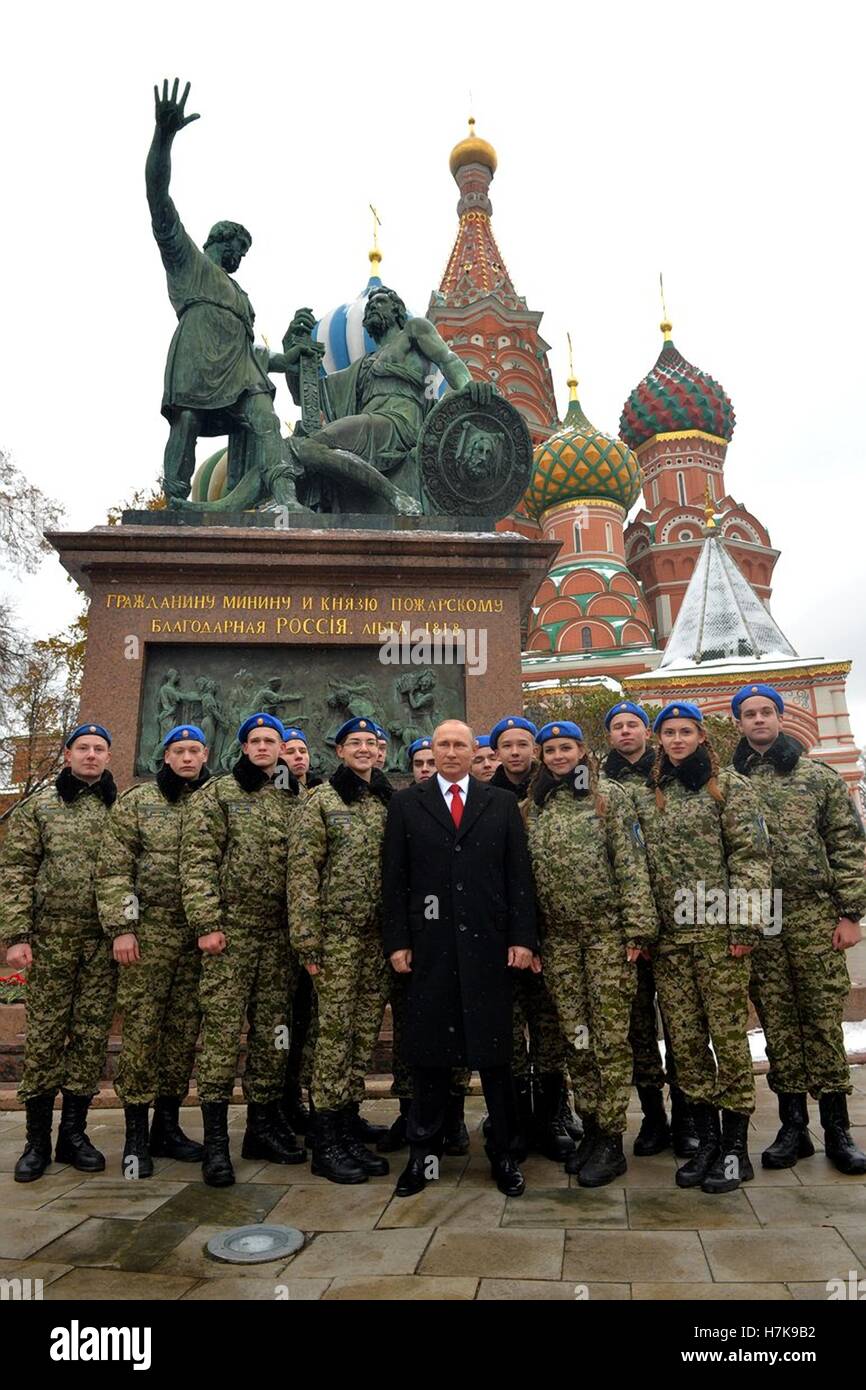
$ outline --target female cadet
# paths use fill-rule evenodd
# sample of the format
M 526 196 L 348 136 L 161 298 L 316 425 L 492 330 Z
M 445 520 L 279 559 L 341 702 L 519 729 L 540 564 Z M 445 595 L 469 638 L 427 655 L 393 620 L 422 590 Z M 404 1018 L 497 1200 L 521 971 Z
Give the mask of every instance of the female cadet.
M 579 1185 L 590 1188 L 608 1183 L 627 1169 L 622 1144 L 631 1081 L 632 1059 L 628 1034 L 638 955 L 656 938 L 657 922 L 640 828 L 629 793 L 612 783 L 603 796 L 598 790 L 594 760 L 585 748 L 581 728 L 570 720 L 545 724 L 536 736 L 543 759 L 532 781 L 524 808 L 543 931 L 544 973 L 573 1057 L 570 1068 L 585 1134 L 578 1149 L 565 1160 L 566 1171 L 579 1174 Z
M 731 1191 L 754 1176 L 747 1148 L 748 1119 L 754 1108 L 755 1089 L 747 1029 L 750 952 L 759 938 L 760 913 L 754 894 L 771 887 L 769 842 L 755 795 L 745 778 L 729 769 L 720 770 L 697 706 L 684 701 L 668 704 L 653 722 L 659 744 L 648 787 L 633 791 L 645 839 L 660 928 L 654 963 L 657 990 L 679 1070 L 679 1084 L 692 1108 L 701 1147 L 676 1173 L 676 1184 L 713 1193 Z

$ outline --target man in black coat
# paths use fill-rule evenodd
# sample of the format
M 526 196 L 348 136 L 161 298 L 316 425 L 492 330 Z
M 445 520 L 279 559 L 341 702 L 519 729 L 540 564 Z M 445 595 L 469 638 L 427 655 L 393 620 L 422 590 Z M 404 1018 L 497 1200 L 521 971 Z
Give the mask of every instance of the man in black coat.
M 510 1153 L 516 1118 L 510 1063 L 512 1044 L 511 969 L 528 969 L 538 946 L 533 879 L 523 823 L 514 796 L 469 776 L 475 741 L 469 726 L 456 720 L 443 722 L 432 735 L 437 774 L 395 795 L 390 802 L 383 846 L 384 950 L 395 971 L 409 975 L 405 1055 L 413 1070 L 414 1095 L 408 1123 L 410 1161 L 397 1183 L 397 1196 L 419 1192 L 436 1167 L 428 1160 L 439 1157 L 452 1067 L 478 1068 L 491 1119 L 487 1151 L 494 1180 L 506 1195 L 520 1196 L 526 1184 Z

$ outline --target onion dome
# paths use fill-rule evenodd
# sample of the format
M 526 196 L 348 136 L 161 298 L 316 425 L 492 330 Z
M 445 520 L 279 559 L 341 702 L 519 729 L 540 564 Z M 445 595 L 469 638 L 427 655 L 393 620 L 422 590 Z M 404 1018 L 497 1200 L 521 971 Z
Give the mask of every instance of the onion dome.
M 560 427 L 534 451 L 533 476 L 524 498 L 525 509 L 537 520 L 551 507 L 572 501 L 577 503 L 595 499 L 613 501 L 628 511 L 640 494 L 641 478 L 639 464 L 634 454 L 621 439 L 609 437 L 596 429 L 585 416 L 577 397 L 577 381 L 572 376 L 569 380 L 570 400 L 565 419 Z
M 378 275 L 378 265 L 373 263 L 373 251 L 370 255 L 373 272 L 366 286 L 355 299 L 332 310 L 316 323 L 312 335 L 315 340 L 325 344 L 325 353 L 322 364 L 326 374 L 349 366 L 360 357 L 375 350 L 376 344 L 364 328 L 363 321 L 367 300 L 371 292 L 381 286 L 382 282 Z
M 480 164 L 486 166 L 493 175 L 497 167 L 497 157 L 494 147 L 488 142 L 475 134 L 475 118 L 469 116 L 469 136 L 454 146 L 449 159 L 449 165 L 452 176 L 456 177 L 459 170 L 469 164 Z
M 721 385 L 707 374 L 687 361 L 672 343 L 670 321 L 664 320 L 660 326 L 665 336 L 663 347 L 653 368 L 632 392 L 624 405 L 619 427 L 621 438 L 633 449 L 637 449 L 656 436 L 686 431 L 697 431 L 729 443 L 735 426 L 735 416 L 731 400 Z

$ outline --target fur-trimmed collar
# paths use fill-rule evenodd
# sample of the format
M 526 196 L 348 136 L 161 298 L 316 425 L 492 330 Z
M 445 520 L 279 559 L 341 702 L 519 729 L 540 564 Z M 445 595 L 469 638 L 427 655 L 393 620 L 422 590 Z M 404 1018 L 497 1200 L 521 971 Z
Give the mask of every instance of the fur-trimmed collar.
M 782 731 L 774 742 L 764 753 L 754 750 L 745 737 L 741 738 L 733 754 L 732 762 L 736 771 L 748 777 L 762 765 L 771 764 L 780 775 L 786 775 L 794 769 L 804 750 L 800 742 Z
M 528 793 L 528 789 L 536 770 L 537 764 L 533 764 L 523 780 L 516 784 L 510 780 L 503 765 L 501 763 L 488 784 L 511 792 L 521 800 L 525 799 Z
M 366 795 L 373 795 L 386 806 L 393 793 L 393 788 L 389 780 L 379 768 L 373 768 L 369 784 L 343 762 L 329 779 L 330 784 L 335 790 L 346 805 L 350 805 L 360 800 Z
M 306 775 L 305 786 L 309 790 L 323 784 L 324 779 L 314 772 L 308 771 Z
M 575 799 L 580 799 L 588 795 L 589 787 L 577 785 L 576 774 L 578 768 L 587 767 L 584 759 L 577 763 L 573 771 L 561 777 L 554 774 L 543 764 L 538 768 L 533 780 L 532 798 L 536 806 L 542 807 L 553 795 L 569 790 Z
M 95 783 L 87 783 L 74 776 L 69 767 L 64 767 L 56 779 L 55 786 L 58 794 L 65 803 L 70 804 L 83 794 L 93 794 L 100 798 L 107 807 L 111 807 L 117 797 L 117 789 L 112 774 L 106 769 Z
M 253 764 L 246 754 L 241 754 L 232 769 L 232 775 L 243 791 L 250 793 L 257 792 L 270 781 L 268 774 Z M 294 796 L 299 795 L 300 787 L 297 779 L 283 759 L 278 759 L 277 768 L 283 770 L 285 777 L 280 779 L 280 789 Z
M 606 776 L 612 780 L 622 782 L 633 776 L 647 780 L 650 776 L 656 754 L 653 749 L 648 747 L 640 759 L 630 763 L 615 747 L 610 749 L 603 763 L 603 770 Z
M 168 763 L 163 763 L 155 779 L 161 793 L 170 803 L 176 803 L 184 794 L 193 792 L 209 780 L 211 773 L 205 764 L 195 779 L 184 779 L 175 772 Z
M 698 791 L 708 782 L 712 774 L 710 758 L 705 746 L 702 744 L 680 764 L 674 765 L 664 754 L 660 778 L 660 786 L 678 779 L 689 791 Z

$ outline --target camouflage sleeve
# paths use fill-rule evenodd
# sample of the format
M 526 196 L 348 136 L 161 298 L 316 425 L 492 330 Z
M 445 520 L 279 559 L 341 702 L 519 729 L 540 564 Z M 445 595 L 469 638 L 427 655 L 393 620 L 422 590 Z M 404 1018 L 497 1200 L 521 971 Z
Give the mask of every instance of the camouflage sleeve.
M 772 866 L 769 837 L 757 797 L 747 780 L 736 773 L 728 772 L 719 780 L 725 798 L 721 813 L 721 827 L 729 880 L 729 889 L 735 892 L 739 910 L 730 914 L 729 941 L 731 945 L 755 945 L 759 938 L 765 901 L 764 894 L 772 894 Z
M 621 921 L 626 944 L 630 946 L 646 946 L 652 944 L 658 937 L 658 921 L 650 879 L 644 839 L 633 800 L 626 791 L 609 782 L 605 792 L 608 802 L 606 821 L 608 852 L 617 885 Z
M 821 818 L 820 827 L 833 877 L 833 897 L 839 915 L 856 919 L 866 913 L 866 864 L 863 857 L 866 852 L 866 838 L 863 825 L 842 778 L 830 769 L 830 775 L 826 780 L 826 796 Z
M 314 791 L 295 815 L 290 833 L 287 875 L 287 905 L 290 941 L 303 965 L 318 964 L 321 944 L 320 880 L 327 853 L 327 833 L 321 797 Z
M 35 882 L 42 858 L 42 842 L 35 798 L 31 798 L 12 813 L 0 850 L 0 943 L 7 947 L 29 941 L 33 925 L 34 894 Z
M 109 938 L 135 931 L 139 915 L 135 891 L 135 872 L 137 858 L 141 850 L 136 798 L 127 795 L 120 798 L 115 804 L 106 819 L 97 860 L 95 887 L 100 923 Z
M 223 907 L 220 890 L 220 869 L 227 841 L 227 828 L 221 805 L 215 790 L 215 783 L 211 783 L 191 795 L 185 808 L 181 835 L 182 899 L 187 920 L 197 938 L 224 929 Z

